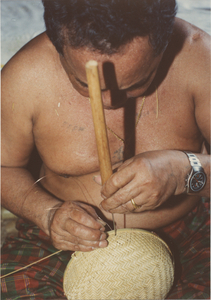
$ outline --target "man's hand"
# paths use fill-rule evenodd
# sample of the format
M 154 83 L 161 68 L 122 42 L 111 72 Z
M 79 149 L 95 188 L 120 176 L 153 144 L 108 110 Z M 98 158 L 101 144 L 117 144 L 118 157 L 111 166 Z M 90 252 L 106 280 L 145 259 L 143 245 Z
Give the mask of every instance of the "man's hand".
M 107 245 L 105 229 L 95 211 L 91 206 L 78 202 L 67 201 L 63 203 L 60 207 L 54 208 L 56 209 L 55 213 L 50 214 L 49 223 L 49 230 L 53 245 L 58 249 L 62 250 L 79 251 L 84 251 L 82 252 L 90 251 L 96 248 L 106 247 Z
M 102 191 L 102 196 L 105 200 L 100 203 L 103 209 L 112 213 L 120 213 L 141 212 L 148 210 L 154 210 L 167 200 L 170 196 L 180 194 L 185 191 L 185 175 L 190 167 L 190 166 L 183 152 L 167 150 L 165 151 L 151 151 L 140 154 L 124 162 L 103 186 Z M 133 199 L 138 208 L 134 209 L 134 206 L 130 200 Z

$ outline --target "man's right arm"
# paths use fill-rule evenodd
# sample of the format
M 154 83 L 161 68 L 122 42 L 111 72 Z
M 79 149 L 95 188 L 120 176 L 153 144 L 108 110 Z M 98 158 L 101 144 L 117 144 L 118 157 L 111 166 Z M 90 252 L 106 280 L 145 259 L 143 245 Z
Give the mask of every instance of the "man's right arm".
M 23 55 L 18 54 L 2 69 L 2 148 L 1 152 L 2 156 L 2 172 L 1 176 L 2 182 L 2 205 L 16 215 L 32 222 L 50 236 L 55 247 L 62 250 L 76 250 L 89 251 L 94 248 L 103 247 L 107 245 L 104 227 L 97 219 L 97 215 L 93 209 L 87 205 L 74 203 L 70 202 L 66 203 L 54 197 L 46 192 L 34 182 L 32 175 L 26 169 L 34 144 L 33 126 L 34 120 L 34 113 L 36 104 L 35 100 L 38 96 L 37 89 L 39 85 L 35 87 L 35 78 L 30 66 L 24 64 L 28 60 L 23 58 Z
M 30 79 L 27 86 L 27 72 L 24 72 L 25 67 L 20 67 L 17 60 L 14 58 L 2 69 L 2 130 L 1 134 L 2 140 L 1 156 L 2 168 L 2 205 L 15 214 L 31 221 L 40 227 L 44 232 L 48 234 L 47 220 L 43 211 L 59 203 L 59 201 L 47 195 L 37 186 L 35 186 L 33 178 L 26 169 L 30 154 L 34 146 L 33 129 L 33 102 L 29 100 Z

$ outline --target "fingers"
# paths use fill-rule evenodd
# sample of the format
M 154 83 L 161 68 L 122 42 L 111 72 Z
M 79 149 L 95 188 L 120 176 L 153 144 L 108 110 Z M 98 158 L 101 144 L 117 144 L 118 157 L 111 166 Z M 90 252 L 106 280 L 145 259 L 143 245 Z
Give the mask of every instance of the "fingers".
M 103 239 L 106 239 L 106 233 L 100 230 L 93 229 L 84 225 L 80 224 L 77 223 L 70 219 L 68 219 L 65 225 L 65 230 L 69 235 L 71 232 L 71 236 L 77 239 L 83 240 L 86 241 L 99 241 Z
M 57 249 L 74 251 L 78 250 L 83 251 L 90 251 L 96 248 L 108 246 L 106 240 L 107 236 L 105 232 L 104 233 L 105 228 L 102 222 L 99 222 L 99 219 L 95 211 L 92 207 L 82 203 L 66 202 L 56 211 L 51 224 L 51 237 L 53 244 Z
M 85 209 L 88 214 L 93 217 L 95 221 L 96 221 L 101 225 L 100 230 L 105 230 L 106 222 L 105 222 L 98 216 L 96 212 L 91 206 L 81 202 L 76 202 L 74 203 L 78 203 L 79 206 Z
M 127 184 L 121 188 L 114 194 L 110 197 L 106 199 L 101 202 L 101 207 L 105 210 L 111 213 L 120 213 L 143 212 L 147 210 L 154 210 L 163 202 L 164 198 L 164 194 L 155 188 L 149 188 L 147 184 L 141 184 L 138 182 L 138 178 L 135 178 Z M 131 199 L 133 199 L 133 203 L 132 204 Z
M 145 205 L 147 197 L 146 192 L 141 192 L 141 190 L 136 192 L 133 189 L 133 194 L 131 193 L 124 194 L 124 189 L 123 191 L 119 191 L 118 195 L 119 193 L 123 194 L 120 196 L 118 196 L 117 193 L 112 197 L 102 201 L 101 204 L 102 208 L 107 211 L 111 213 L 124 213 L 139 212 L 147 210 L 146 206 Z M 131 199 L 135 200 L 136 206 L 135 208 L 133 204 L 132 204 Z M 128 189 L 130 189 L 129 186 Z
M 167 198 L 168 194 L 166 186 L 169 179 L 162 181 L 159 172 L 157 175 L 157 168 L 153 171 L 152 165 L 149 160 L 142 157 L 138 156 L 136 158 L 132 158 L 127 161 L 121 166 L 119 167 L 117 172 L 111 176 L 105 184 L 102 189 L 102 196 L 104 199 L 101 203 L 101 207 L 105 210 L 111 213 L 119 213 L 142 212 L 148 210 L 152 210 L 156 208 Z M 131 199 L 135 199 L 135 204 L 131 203 Z M 163 198 L 163 194 L 167 195 Z
M 133 180 L 135 175 L 131 170 L 130 168 L 124 167 L 126 168 L 122 168 L 119 172 L 119 168 L 117 173 L 114 173 L 104 185 L 101 192 L 102 193 L 102 197 L 107 198 L 109 197 L 118 191 L 122 188 L 126 188 L 126 186 L 129 182 Z M 127 190 L 124 191 L 127 192 Z
M 138 213 L 150 210 L 153 210 L 157 208 L 164 202 L 166 197 L 170 197 L 169 193 L 165 191 L 165 193 L 158 191 L 155 187 L 155 191 L 153 188 L 148 188 L 148 186 L 141 186 L 134 180 L 127 185 L 123 188 L 117 191 L 114 195 L 109 198 L 102 201 L 101 205 L 103 209 L 111 213 Z
M 73 228 L 77 228 L 77 230 L 72 230 L 71 235 L 69 231 L 65 231 L 61 229 L 57 228 L 56 231 L 52 230 L 51 235 L 51 237 L 53 241 L 53 245 L 58 249 L 62 250 L 81 251 L 89 251 L 93 250 L 97 248 L 101 248 L 106 247 L 108 243 L 106 239 L 107 237 L 106 233 L 102 232 L 99 233 L 97 230 L 93 230 L 92 235 L 92 239 L 94 240 L 87 240 L 78 236 L 78 233 L 80 230 L 85 233 L 86 229 L 84 230 L 83 226 L 80 228 L 75 227 L 75 224 L 71 224 Z M 70 228 L 69 224 L 68 223 L 68 228 Z M 83 234 L 82 237 L 84 237 Z
M 101 207 L 105 210 L 111 213 L 119 213 L 140 212 L 148 210 L 154 210 L 167 200 L 172 195 L 174 195 L 177 188 L 177 179 L 171 164 L 172 156 L 166 157 L 170 152 L 166 153 L 166 151 L 152 151 L 139 154 L 123 163 L 113 175 L 107 181 L 102 188 L 102 196 L 104 199 L 101 203 Z M 136 202 L 130 202 L 132 198 Z
M 124 187 L 125 188 L 120 189 L 112 196 L 102 201 L 100 205 L 104 210 L 109 212 L 112 213 L 113 213 L 115 209 L 116 214 L 117 212 L 120 213 L 126 212 L 129 210 L 131 210 L 132 212 L 133 207 L 128 207 L 128 203 L 132 197 L 132 196 L 135 191 L 131 188 L 129 184 Z M 133 194 L 132 192 L 133 190 Z
M 89 205 L 85 204 L 81 202 L 74 202 L 68 201 L 63 204 L 61 208 L 59 208 L 55 216 L 54 221 L 57 222 L 58 227 L 60 225 L 59 224 L 63 223 L 64 217 L 68 220 L 70 219 L 78 223 L 79 224 L 84 224 L 87 226 L 86 227 L 95 229 L 100 230 L 104 230 L 104 225 L 103 227 L 102 223 L 98 222 L 98 216 L 94 209 Z
M 66 251 L 80 251 L 87 252 L 92 251 L 98 248 L 102 248 L 97 245 L 87 246 L 86 246 L 79 244 L 77 245 L 72 243 L 68 241 L 62 241 L 62 243 L 57 246 L 55 244 L 54 246 L 56 249 Z M 105 247 L 107 246 L 107 240 L 106 242 L 106 246 L 102 246 Z

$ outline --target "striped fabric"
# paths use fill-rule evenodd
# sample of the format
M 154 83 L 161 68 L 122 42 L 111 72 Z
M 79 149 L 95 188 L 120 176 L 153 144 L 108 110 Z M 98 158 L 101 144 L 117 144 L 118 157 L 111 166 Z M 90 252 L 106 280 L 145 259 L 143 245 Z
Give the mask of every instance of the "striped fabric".
M 169 294 L 167 299 L 210 299 L 210 292 L 209 288 L 210 278 L 209 260 L 210 260 L 209 248 L 210 244 L 209 226 L 209 201 L 202 200 L 199 206 L 196 208 L 183 219 L 159 231 L 158 234 L 168 243 L 174 254 L 176 259 L 176 272 L 175 283 Z M 13 275 L 3 278 L 1 284 L 1 299 L 48 299 L 66 299 L 63 292 L 63 276 L 65 268 L 71 257 L 71 252 L 65 251 L 62 252 Z M 52 245 L 48 237 L 40 230 L 32 224 L 27 223 L 23 220 L 18 220 L 17 227 L 20 235 L 16 238 L 8 238 L 2 248 L 2 275 L 6 274 L 29 264 L 57 251 Z

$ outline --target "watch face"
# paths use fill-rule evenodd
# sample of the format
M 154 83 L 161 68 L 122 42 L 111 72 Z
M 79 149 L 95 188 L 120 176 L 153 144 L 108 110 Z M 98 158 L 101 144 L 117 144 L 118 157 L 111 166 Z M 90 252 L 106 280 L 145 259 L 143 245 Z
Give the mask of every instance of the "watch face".
M 192 177 L 190 181 L 190 189 L 195 192 L 202 190 L 206 182 L 206 177 L 204 173 L 202 172 L 198 172 L 196 173 L 192 176 Z

